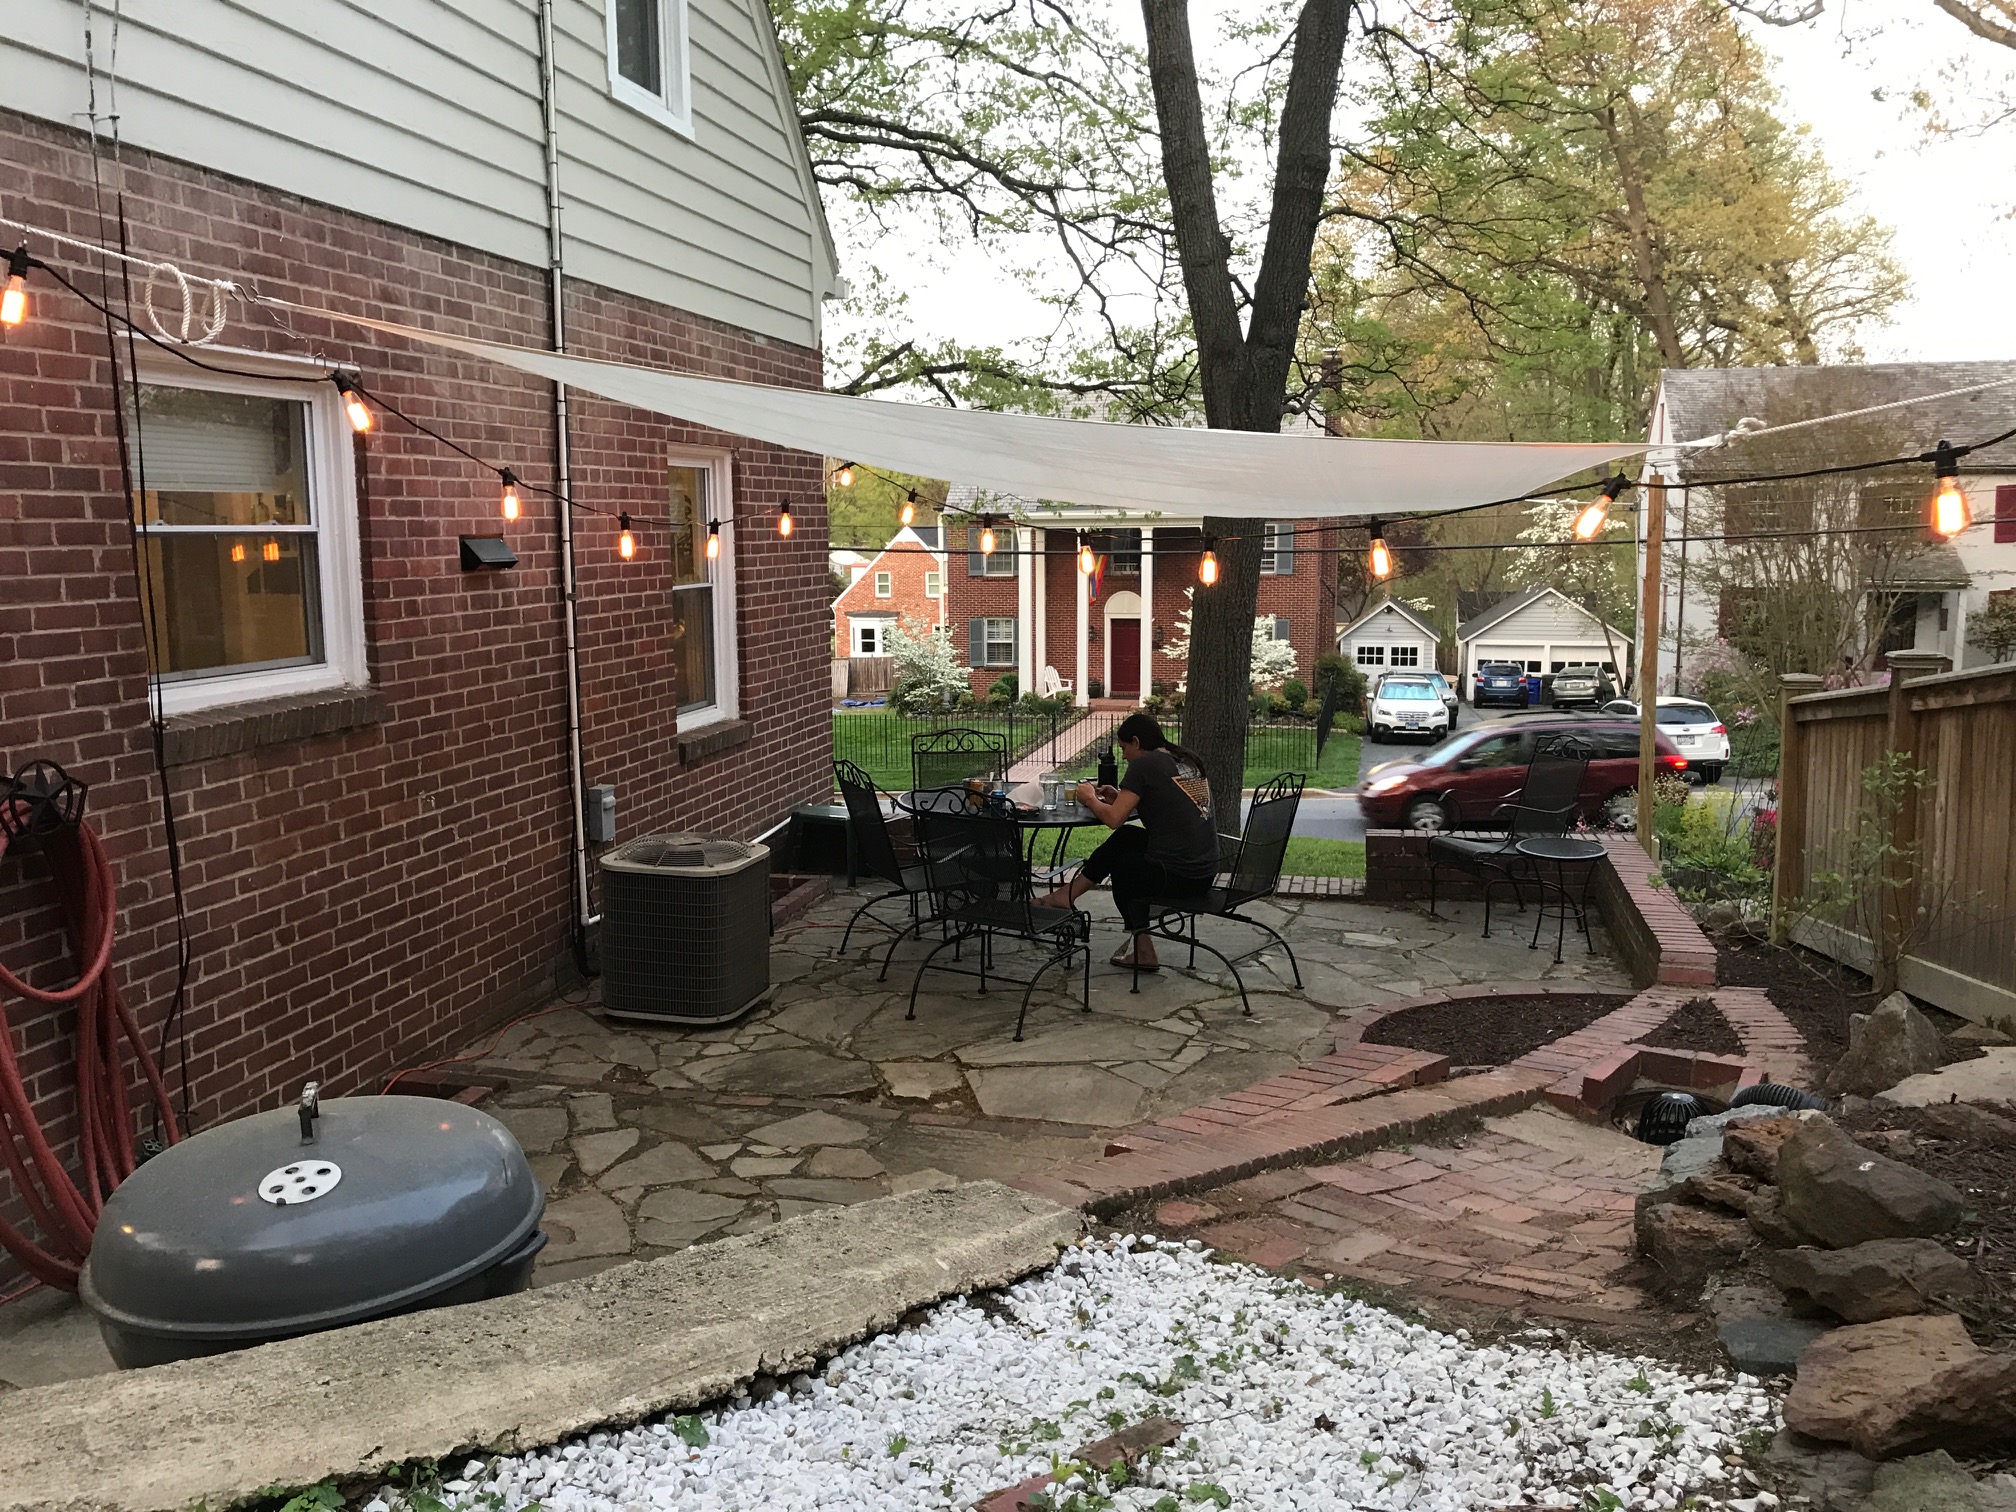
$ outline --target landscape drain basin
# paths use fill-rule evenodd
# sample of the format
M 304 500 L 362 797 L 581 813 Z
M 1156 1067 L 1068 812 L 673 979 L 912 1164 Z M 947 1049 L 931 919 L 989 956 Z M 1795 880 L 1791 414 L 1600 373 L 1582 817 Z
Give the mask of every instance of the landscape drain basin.
M 252 1116 L 197 1134 L 148 1161 L 114 1192 L 103 1211 L 79 1286 L 118 1365 L 129 1368 L 220 1352 L 417 1309 L 461 1303 L 523 1290 L 545 1237 L 539 1230 L 546 1199 L 514 1137 L 495 1118 L 455 1102 L 419 1096 L 362 1096 L 314 1104 L 311 1093 L 302 1106 Z

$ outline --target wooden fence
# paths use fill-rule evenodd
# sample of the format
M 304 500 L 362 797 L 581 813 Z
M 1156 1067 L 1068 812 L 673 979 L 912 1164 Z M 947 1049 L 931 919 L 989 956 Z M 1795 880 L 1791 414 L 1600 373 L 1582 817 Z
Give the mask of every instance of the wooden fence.
M 2016 665 L 1919 677 L 1897 667 L 1889 687 L 1810 693 L 1788 685 L 1784 709 L 1773 904 L 1778 931 L 1871 974 L 1884 991 L 1897 987 L 1976 1022 L 2016 1020 Z M 1868 774 L 1897 752 L 1888 792 Z M 1846 902 L 1816 908 L 1815 895 L 1831 887 Z
M 832 690 L 835 701 L 844 698 L 865 698 L 883 695 L 892 689 L 895 678 L 893 657 L 854 657 L 836 659 L 833 664 Z

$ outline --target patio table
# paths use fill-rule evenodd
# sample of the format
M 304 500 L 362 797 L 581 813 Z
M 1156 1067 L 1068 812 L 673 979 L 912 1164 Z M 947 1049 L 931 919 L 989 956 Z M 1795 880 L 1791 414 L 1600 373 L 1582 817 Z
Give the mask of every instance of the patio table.
M 1070 832 L 1077 829 L 1104 825 L 1097 815 L 1073 798 L 1066 797 L 1054 808 L 1042 806 L 1014 807 L 1006 814 L 1027 837 L 1026 846 L 1030 866 L 1035 867 L 1042 831 L 1055 830 L 1047 872 L 1052 878 L 1062 866 Z M 935 808 L 945 812 L 948 794 L 964 799 L 966 791 L 960 787 L 907 792 L 895 796 L 898 807 L 913 815 L 921 810 Z M 976 812 L 971 807 L 961 803 L 953 812 Z
M 1572 914 L 1594 955 L 1593 937 L 1589 935 L 1586 913 L 1588 888 L 1596 865 L 1608 853 L 1602 842 L 1571 836 L 1532 836 L 1516 842 L 1515 852 L 1533 864 L 1532 877 L 1541 893 L 1531 949 L 1537 949 L 1544 921 L 1551 913 L 1557 921 L 1556 963 L 1561 962 L 1566 920 Z M 1579 888 L 1575 887 L 1568 876 L 1570 868 L 1579 868 Z M 1554 876 L 1550 882 L 1541 867 L 1552 864 Z

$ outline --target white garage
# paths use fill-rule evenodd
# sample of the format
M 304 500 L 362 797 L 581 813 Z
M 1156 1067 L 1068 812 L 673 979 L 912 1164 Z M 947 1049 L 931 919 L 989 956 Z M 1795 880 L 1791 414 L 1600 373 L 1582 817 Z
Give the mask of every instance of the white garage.
M 1362 617 L 1338 631 L 1337 651 L 1353 661 L 1370 681 L 1386 670 L 1435 670 L 1440 633 L 1426 617 L 1405 604 L 1390 600 L 1371 607 Z
M 1607 628 L 1599 617 L 1552 586 L 1538 586 L 1506 599 L 1461 625 L 1458 630 L 1461 690 L 1468 697 L 1477 666 L 1487 662 L 1504 661 L 1522 665 L 1528 673 L 1547 674 L 1570 664 L 1604 665 L 1620 688 L 1630 671 L 1631 636 L 1614 626 Z

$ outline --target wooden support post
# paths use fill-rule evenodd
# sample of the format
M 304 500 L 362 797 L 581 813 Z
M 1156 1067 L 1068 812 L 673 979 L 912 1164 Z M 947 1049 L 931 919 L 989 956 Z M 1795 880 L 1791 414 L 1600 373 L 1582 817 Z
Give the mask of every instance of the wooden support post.
M 1656 473 L 1649 475 L 1645 490 L 1645 558 L 1641 584 L 1640 665 L 1637 693 L 1640 709 L 1640 742 L 1636 821 L 1639 843 L 1656 859 L 1657 843 L 1653 831 L 1656 774 L 1656 707 L 1660 629 L 1662 614 L 1661 566 L 1664 532 L 1665 490 L 1662 478 Z
M 1774 843 L 1771 926 L 1773 941 L 1782 945 L 1789 940 L 1790 912 L 1804 891 L 1807 776 L 1803 737 L 1793 699 L 1822 689 L 1823 679 L 1817 674 L 1781 674 L 1780 751 L 1777 780 L 1777 828 Z

